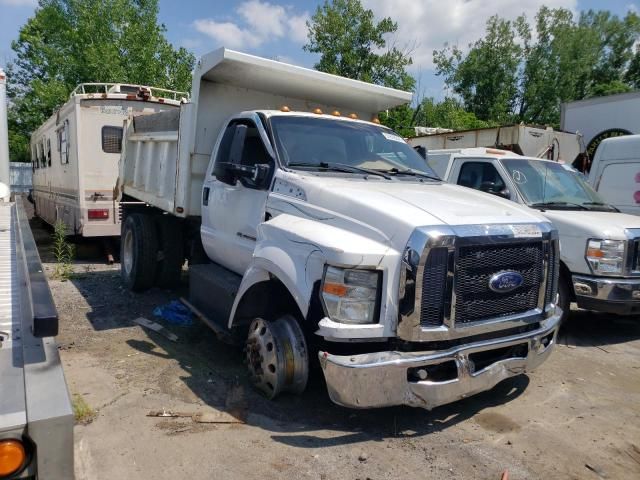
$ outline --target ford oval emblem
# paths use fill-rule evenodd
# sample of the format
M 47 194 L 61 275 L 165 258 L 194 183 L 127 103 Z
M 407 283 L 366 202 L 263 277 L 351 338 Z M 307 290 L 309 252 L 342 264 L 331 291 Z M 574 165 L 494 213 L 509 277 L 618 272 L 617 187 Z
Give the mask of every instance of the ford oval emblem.
M 499 293 L 508 293 L 520 287 L 524 282 L 524 278 L 520 273 L 513 271 L 503 271 L 495 274 L 489 279 L 489 288 L 493 291 Z

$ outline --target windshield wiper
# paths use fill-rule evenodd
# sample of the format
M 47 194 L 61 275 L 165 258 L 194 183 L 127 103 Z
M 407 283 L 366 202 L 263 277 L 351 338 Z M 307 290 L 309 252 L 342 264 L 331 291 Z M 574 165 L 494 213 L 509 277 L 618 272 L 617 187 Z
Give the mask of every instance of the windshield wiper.
M 339 163 L 331 163 L 325 162 L 313 163 L 296 162 L 287 164 L 290 167 L 298 167 L 315 168 L 330 171 L 350 173 L 361 173 L 380 176 L 386 179 L 391 180 L 390 176 L 380 171 Z
M 582 205 L 594 206 L 598 206 L 605 207 L 617 212 L 621 211 L 616 207 L 605 202 L 583 202 Z
M 541 202 L 530 204 L 529 206 L 534 208 L 555 207 L 553 206 L 560 207 L 567 206 L 576 207 L 581 210 L 590 210 L 584 205 L 570 202 L 562 201 L 552 201 L 550 202 Z
M 441 181 L 439 177 L 431 175 L 421 172 L 410 169 L 401 170 L 395 167 L 390 169 L 375 169 L 380 172 L 389 173 L 395 175 L 402 175 L 417 176 L 434 180 Z

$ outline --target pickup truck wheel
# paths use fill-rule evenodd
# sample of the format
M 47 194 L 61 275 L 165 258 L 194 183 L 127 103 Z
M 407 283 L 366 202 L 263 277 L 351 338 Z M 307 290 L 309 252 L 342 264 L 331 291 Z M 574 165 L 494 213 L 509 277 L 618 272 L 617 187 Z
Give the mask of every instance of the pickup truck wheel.
M 571 297 L 570 293 L 568 280 L 562 276 L 561 276 L 558 283 L 558 305 L 562 310 L 561 323 L 565 323 L 570 315 Z
M 309 372 L 308 350 L 303 332 L 297 320 L 291 315 L 284 315 L 273 321 L 267 321 L 261 318 L 257 318 L 250 324 L 246 345 L 246 358 L 250 376 L 252 382 L 257 389 L 264 393 L 267 398 L 272 399 L 281 393 L 287 391 L 298 394 L 303 392 L 307 383 Z
M 121 249 L 120 255 L 121 259 L 121 274 L 124 282 L 129 289 L 135 291 L 143 291 L 153 286 L 155 281 L 157 265 L 158 246 L 155 221 L 151 216 L 135 213 L 127 216 L 122 228 Z
M 162 257 L 157 266 L 157 273 L 156 284 L 162 287 L 172 287 L 178 284 L 180 279 L 183 263 L 184 265 L 184 250 L 182 232 L 182 226 L 179 220 L 174 217 L 164 215 L 157 218 L 161 241 L 159 247 L 162 253 Z

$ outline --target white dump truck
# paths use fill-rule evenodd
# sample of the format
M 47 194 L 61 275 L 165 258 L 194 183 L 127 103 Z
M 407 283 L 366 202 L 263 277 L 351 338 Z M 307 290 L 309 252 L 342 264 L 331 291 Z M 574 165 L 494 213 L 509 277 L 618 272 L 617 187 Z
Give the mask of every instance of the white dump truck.
M 409 102 L 412 94 L 223 49 L 204 55 L 194 71 L 191 101 L 176 111 L 129 119 L 126 129 L 117 190 L 123 217 L 121 264 L 123 281 L 135 291 L 178 280 L 185 258 L 189 261 L 190 304 L 214 330 L 229 339 L 244 342 L 249 373 L 255 386 L 271 398 L 284 391 L 299 393 L 306 387 L 310 362 L 319 361 L 332 401 L 355 409 L 403 404 L 431 408 L 486 390 L 506 378 L 527 372 L 541 364 L 552 351 L 561 315 L 556 303 L 558 268 L 558 232 L 539 213 L 507 201 L 442 182 L 403 138 L 377 122 L 376 112 Z
M 522 156 L 507 151 L 479 148 L 434 150 L 428 152 L 428 163 L 446 181 L 506 198 L 540 211 L 558 228 L 561 246 L 560 258 L 559 303 L 565 317 L 569 314 L 569 306 L 573 302 L 583 309 L 636 316 L 640 311 L 640 217 L 619 212 L 617 208 L 606 203 L 586 182 L 582 174 L 570 166 L 547 160 Z

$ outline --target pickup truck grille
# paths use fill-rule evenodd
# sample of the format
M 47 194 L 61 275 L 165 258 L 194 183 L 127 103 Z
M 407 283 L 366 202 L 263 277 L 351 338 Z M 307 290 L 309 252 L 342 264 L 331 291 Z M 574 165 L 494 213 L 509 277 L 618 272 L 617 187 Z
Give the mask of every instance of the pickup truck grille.
M 459 248 L 454 280 L 455 304 L 455 322 L 461 324 L 525 312 L 534 309 L 538 306 L 539 290 L 544 278 L 543 271 L 543 258 L 544 254 L 542 242 L 501 245 L 466 246 Z M 489 287 L 490 278 L 497 273 L 505 270 L 519 272 L 524 278 L 522 285 L 511 292 L 501 293 L 492 291 Z

